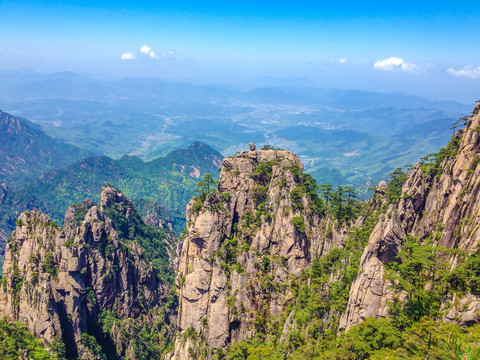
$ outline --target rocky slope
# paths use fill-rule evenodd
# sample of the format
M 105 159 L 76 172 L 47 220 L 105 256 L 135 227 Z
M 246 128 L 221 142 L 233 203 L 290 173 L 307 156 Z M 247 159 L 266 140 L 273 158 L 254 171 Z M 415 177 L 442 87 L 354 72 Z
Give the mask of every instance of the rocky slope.
M 371 235 L 368 244 L 363 253 L 358 276 L 351 288 L 347 310 L 341 321 L 340 329 L 347 329 L 369 317 L 385 317 L 389 315 L 389 303 L 393 298 L 394 283 L 386 278 L 385 264 L 396 260 L 396 256 L 401 252 L 408 237 L 414 237 L 419 244 L 428 242 L 450 249 L 457 249 L 457 253 L 448 253 L 444 256 L 450 272 L 457 268 L 459 260 L 458 249 L 467 255 L 476 253 L 480 238 L 480 167 L 478 166 L 480 158 L 480 104 L 477 104 L 464 129 L 458 131 L 448 146 L 439 153 L 432 163 L 426 164 L 417 163 L 410 173 L 402 189 L 402 197 L 397 203 L 390 205 L 386 213 L 382 215 Z M 444 320 L 464 324 L 480 322 L 480 297 L 467 292 L 460 295 L 446 296 L 443 300 Z
M 4 275 L 0 289 L 0 314 L 22 321 L 34 335 L 45 340 L 47 344 L 53 344 L 58 340 L 65 342 L 67 358 L 98 359 L 105 353 L 109 358 L 125 357 L 137 358 L 136 332 L 144 325 L 151 326 L 158 316 L 158 310 L 168 291 L 168 286 L 160 280 L 151 262 L 147 260 L 139 242 L 130 240 L 122 231 L 126 227 L 140 235 L 136 222 L 139 218 L 130 201 L 112 187 L 103 186 L 100 203 L 96 205 L 89 201 L 70 207 L 66 214 L 63 230 L 46 215 L 36 211 L 27 211 L 19 217 L 16 228 L 6 246 L 4 268 Z
M 249 151 L 224 160 L 218 188 L 192 200 L 187 208 L 188 234 L 179 251 L 180 262 L 176 282 L 179 299 L 178 327 L 179 331 L 173 359 L 207 358 L 237 342 L 256 337 L 286 341 L 292 333 L 306 339 L 310 336 L 309 323 L 332 332 L 346 330 L 368 318 L 408 317 L 403 326 L 427 317 L 461 325 L 471 325 L 480 321 L 480 293 L 476 285 L 480 280 L 477 251 L 480 237 L 480 140 L 480 105 L 476 105 L 464 129 L 458 131 L 445 148 L 416 164 L 407 176 L 399 194 L 395 196 L 394 183 L 379 182 L 373 199 L 365 207 L 365 213 L 345 229 L 340 229 L 337 221 L 332 220 L 334 209 L 322 211 L 311 188 L 309 176 L 302 173 L 300 160 L 288 151 Z M 321 310 L 311 313 L 320 318 L 307 320 L 297 314 L 309 303 L 303 303 L 296 288 L 301 284 L 311 287 L 314 281 L 324 287 L 315 290 Z M 417 270 L 404 270 L 410 260 Z M 271 333 L 279 327 L 283 329 L 279 336 Z M 320 274 L 316 281 L 313 277 L 315 272 Z
M 278 316 L 285 308 L 293 294 L 288 285 L 290 280 L 300 275 L 314 257 L 328 253 L 332 247 L 341 247 L 347 240 L 346 231 L 336 231 L 332 219 L 322 216 L 321 203 L 317 197 L 312 178 L 302 172 L 302 164 L 297 156 L 288 151 L 261 150 L 243 152 L 232 158 L 224 159 L 217 190 L 211 194 L 207 192 L 192 200 L 187 207 L 187 220 L 188 234 L 179 250 L 180 262 L 176 282 L 179 295 L 178 322 L 179 334 L 173 358 L 178 359 L 196 358 L 201 353 L 223 348 L 228 344 L 248 338 L 257 332 L 264 332 L 266 318 Z

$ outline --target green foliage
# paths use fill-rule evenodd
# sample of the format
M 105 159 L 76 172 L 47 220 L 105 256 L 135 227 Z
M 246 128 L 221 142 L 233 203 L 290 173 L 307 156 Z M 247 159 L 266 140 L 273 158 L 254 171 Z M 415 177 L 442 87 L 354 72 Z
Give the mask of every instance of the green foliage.
M 92 291 L 94 290 L 90 290 L 87 295 L 88 300 L 91 305 L 92 303 L 92 305 L 97 303 L 96 297 L 94 292 Z
M 331 193 L 331 198 L 330 205 L 329 209 L 334 218 L 338 220 L 339 223 L 347 223 L 357 218 L 360 212 L 361 208 L 354 190 L 350 187 L 339 186 L 336 190 Z
M 23 324 L 9 321 L 5 318 L 0 318 L 0 358 L 6 360 L 28 359 L 37 360 L 43 360 L 52 359 L 52 358 L 42 345 L 41 342 L 32 335 Z
M 312 207 L 314 212 L 320 215 L 323 215 L 325 210 L 325 204 L 323 200 L 318 195 L 318 186 L 315 180 L 307 173 L 303 172 L 299 165 L 295 164 L 287 168 L 292 172 L 292 174 L 298 186 L 290 192 L 290 198 L 293 211 L 298 211 L 303 210 L 303 200 L 304 194 L 311 201 Z
M 193 212 L 198 214 L 201 210 L 203 207 L 203 203 L 200 197 L 195 197 L 194 200 L 193 209 L 192 207 Z
M 275 150 L 274 146 L 267 144 L 266 144 L 262 146 L 261 149 L 262 150 Z
M 450 335 L 448 340 L 442 342 L 442 347 L 447 354 L 449 359 L 460 360 L 475 360 L 480 359 L 480 347 L 478 346 L 467 344 L 458 337 Z
M 296 216 L 292 218 L 291 222 L 294 226 L 296 230 L 302 233 L 305 233 L 305 224 L 303 216 Z
M 247 341 L 243 341 L 239 343 L 234 344 L 230 347 L 226 357 L 227 360 L 246 360 L 244 359 L 253 360 L 281 360 L 285 358 L 281 352 L 278 346 L 272 342 L 264 343 L 257 339 Z
M 234 296 L 228 296 L 226 300 L 226 304 L 231 308 L 235 305 L 235 302 L 236 300 Z
M 327 205 L 330 205 L 333 198 L 333 192 L 332 185 L 330 184 L 323 184 L 321 185 L 320 186 L 320 190 Z
M 479 338 L 480 324 L 471 328 L 463 329 L 456 325 L 443 323 L 427 319 L 412 323 L 410 327 L 401 329 L 392 318 L 383 318 L 377 319 L 367 318 L 362 323 L 352 326 L 350 330 L 344 333 L 319 336 L 318 330 L 323 330 L 311 325 L 305 327 L 307 337 L 302 336 L 302 332 L 296 331 L 291 329 L 286 342 L 279 343 L 272 339 L 264 342 L 263 337 L 244 341 L 233 344 L 229 347 L 226 358 L 236 360 L 259 359 L 305 359 L 322 360 L 405 359 L 419 360 L 430 359 L 444 360 L 448 359 L 469 360 L 478 359 L 480 354 Z
M 66 348 L 65 344 L 61 339 L 56 336 L 55 336 L 51 343 L 48 346 L 50 353 L 50 354 L 54 360 L 65 360 L 66 358 Z
M 100 312 L 99 318 L 99 322 L 102 326 L 104 332 L 106 333 L 110 333 L 112 328 L 114 324 L 119 322 L 119 319 L 116 318 L 113 311 L 104 309 Z
M 303 192 L 301 188 L 297 187 L 290 192 L 290 197 L 292 210 L 297 211 L 303 210 L 304 206 L 302 200 L 303 196 Z
M 445 253 L 446 249 L 439 247 L 434 247 L 428 244 L 419 244 L 415 238 L 409 237 L 403 246 L 403 250 L 397 255 L 398 262 L 392 262 L 388 264 L 388 278 L 395 281 L 395 293 L 397 294 L 390 308 L 391 314 L 403 326 L 412 321 L 417 321 L 426 316 L 438 317 L 441 300 L 445 293 L 447 288 L 447 284 L 446 280 L 448 264 L 440 262 L 439 253 Z
M 254 181 L 260 185 L 266 186 L 270 183 L 272 175 L 272 170 L 273 166 L 277 165 L 279 163 L 275 161 L 263 161 L 258 163 L 255 169 L 250 176 Z
M 228 192 L 222 192 L 220 195 L 223 200 L 225 201 L 229 201 L 231 197 L 231 194 Z
M 394 325 L 394 321 L 388 318 L 384 319 L 379 319 L 367 318 L 365 321 L 356 326 L 352 327 L 352 329 L 335 341 L 340 345 L 340 353 L 353 353 L 356 359 L 367 359 L 377 351 L 386 348 L 396 348 L 401 342 L 401 333 Z
M 335 218 L 340 224 L 347 223 L 357 218 L 362 210 L 362 206 L 353 188 L 348 186 L 344 187 L 339 185 L 334 191 L 331 184 L 322 184 L 320 187 L 320 192 L 326 207 L 325 211 Z
M 104 214 L 112 220 L 113 226 L 121 239 L 132 241 L 137 241 L 144 251 L 145 258 L 153 263 L 157 276 L 168 283 L 172 283 L 174 275 L 168 261 L 169 257 L 168 250 L 165 240 L 167 234 L 167 230 L 153 227 L 145 224 L 142 219 L 133 206 L 129 205 L 122 206 L 112 202 L 109 207 L 104 210 Z M 127 212 L 129 212 L 129 218 L 125 217 Z
M 437 153 L 433 153 L 426 156 L 421 159 L 421 163 L 423 172 L 427 175 L 440 176 L 442 172 L 441 166 L 444 160 L 447 159 L 454 158 L 458 154 L 461 137 L 454 133 L 451 138 L 449 143 Z
M 465 254 L 459 254 L 460 260 L 457 267 L 448 275 L 447 280 L 451 287 L 451 289 L 462 292 L 470 292 L 476 296 L 480 296 L 480 251 L 477 249 L 473 255 L 466 257 Z
M 461 127 L 465 127 L 469 119 L 467 116 L 464 116 L 455 121 L 452 125 L 450 129 L 454 131 L 458 128 Z
M 13 265 L 12 278 L 11 282 L 12 294 L 12 303 L 14 306 L 18 306 L 20 301 L 20 291 L 23 285 L 23 280 L 22 276 L 18 267 L 18 263 L 14 261 Z M 6 278 L 2 278 L 4 289 L 5 290 L 6 290 L 6 286 L 7 280 Z
M 402 168 L 396 168 L 389 176 L 388 188 L 387 192 L 388 204 L 394 204 L 398 198 L 400 198 L 402 191 L 402 187 L 407 179 L 407 175 Z
M 262 185 L 255 185 L 253 189 L 253 200 L 256 205 L 264 204 L 267 200 L 268 196 L 268 192 L 266 187 Z
M 102 352 L 102 348 L 98 343 L 94 336 L 92 336 L 86 333 L 82 333 L 81 340 L 83 346 L 89 350 L 90 350 L 93 355 L 99 359 L 106 360 L 106 355 Z
M 206 173 L 200 182 L 198 182 L 196 192 L 198 194 L 198 198 L 200 199 L 202 203 L 205 201 L 208 196 L 212 195 L 215 190 L 216 190 L 215 186 L 217 183 L 209 173 Z
M 477 153 L 477 155 L 475 155 L 474 159 L 471 164 L 469 170 L 469 171 L 473 173 L 476 169 L 480 161 L 480 157 Z
M 182 342 L 185 343 L 187 339 L 197 340 L 198 335 L 196 331 L 193 327 L 188 327 L 182 334 Z
M 48 251 L 45 255 L 45 258 L 43 262 L 44 267 L 46 272 L 54 276 L 58 275 L 57 274 L 57 270 L 56 265 L 54 259 L 53 253 L 49 252 Z
M 131 331 L 129 335 L 132 342 L 134 355 L 133 358 L 136 359 L 157 359 L 161 358 L 161 352 L 162 348 L 159 343 L 159 337 L 157 332 L 149 327 L 147 324 L 142 325 L 135 322 Z

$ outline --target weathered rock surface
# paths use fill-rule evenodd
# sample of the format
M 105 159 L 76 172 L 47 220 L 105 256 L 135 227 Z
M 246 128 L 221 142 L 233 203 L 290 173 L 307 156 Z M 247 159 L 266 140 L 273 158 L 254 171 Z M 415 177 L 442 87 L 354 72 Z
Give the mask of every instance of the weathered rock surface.
M 455 135 L 460 141 L 458 154 L 443 161 L 440 166 L 441 170 L 436 174 L 425 175 L 419 163 L 412 169 L 402 190 L 402 198 L 395 204 L 390 206 L 386 214 L 382 216 L 371 235 L 368 244 L 363 253 L 358 276 L 351 288 L 349 301 L 346 313 L 341 320 L 340 329 L 346 329 L 368 317 L 388 317 L 388 302 L 392 297 L 391 284 L 384 277 L 386 263 L 395 259 L 408 235 L 417 237 L 419 242 L 431 237 L 439 245 L 447 248 L 459 249 L 471 255 L 480 241 L 480 169 L 479 165 L 480 152 L 479 130 L 480 122 L 480 104 L 477 104 L 468 121 L 467 126 Z M 480 299 L 470 294 L 461 299 L 446 299 L 452 307 L 444 320 L 457 322 L 462 324 L 480 321 Z M 457 259 L 455 255 L 450 256 L 451 269 L 456 267 Z
M 83 337 L 87 334 L 94 337 L 104 349 L 110 349 L 115 355 L 128 357 L 130 345 L 128 339 L 113 338 L 102 331 L 99 319 L 106 312 L 118 319 L 141 319 L 145 322 L 154 321 L 146 314 L 158 307 L 167 289 L 158 280 L 151 263 L 145 260 L 142 249 L 136 242 L 120 240 L 111 220 L 103 212 L 112 204 L 118 209 L 124 209 L 124 215 L 127 219 L 131 211 L 131 203 L 120 193 L 109 186 L 102 188 L 101 201 L 99 207 L 88 201 L 69 209 L 66 214 L 64 229 L 50 220 L 48 216 L 37 211 L 28 211 L 19 216 L 16 229 L 6 246 L 3 283 L 0 289 L 0 314 L 24 322 L 32 333 L 50 343 L 57 338 L 63 340 L 66 346 L 68 358 L 92 359 L 98 357 L 85 343 Z
M 180 249 L 179 271 L 176 280 L 179 297 L 178 324 L 180 334 L 176 343 L 174 359 L 195 358 L 195 352 L 204 344 L 210 351 L 249 337 L 261 328 L 261 320 L 254 317 L 254 313 L 275 317 L 285 309 L 292 294 L 288 287 L 290 276 L 297 276 L 308 266 L 313 258 L 328 253 L 333 246 L 342 247 L 347 239 L 346 231 L 337 231 L 330 220 L 319 215 L 315 208 L 313 200 L 307 193 L 308 179 L 302 173 L 302 165 L 298 157 L 289 151 L 260 150 L 243 152 L 235 157 L 224 159 L 217 190 L 203 202 L 193 198 L 187 208 L 187 219 L 188 235 Z M 196 345 L 192 345 L 185 337 L 193 333 L 199 334 Z

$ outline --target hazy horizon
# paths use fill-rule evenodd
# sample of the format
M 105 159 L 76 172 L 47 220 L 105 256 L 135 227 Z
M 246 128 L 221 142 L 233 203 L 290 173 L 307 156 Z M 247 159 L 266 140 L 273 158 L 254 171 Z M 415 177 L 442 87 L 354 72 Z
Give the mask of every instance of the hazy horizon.
M 396 91 L 429 98 L 470 103 L 480 98 L 480 49 L 475 45 L 480 37 L 480 30 L 477 25 L 478 7 L 472 0 L 454 4 L 447 2 L 418 2 L 408 1 L 396 4 L 369 1 L 358 4 L 348 1 L 326 4 L 246 1 L 236 5 L 209 0 L 200 4 L 190 1 L 164 2 L 100 1 L 3 1 L 0 5 L 0 37 L 4 50 L 0 55 L 0 71 L 13 71 L 26 68 L 42 73 L 69 71 L 108 77 L 144 77 L 251 88 L 268 84 L 265 79 L 286 80 L 284 85 L 295 85 L 386 92 Z

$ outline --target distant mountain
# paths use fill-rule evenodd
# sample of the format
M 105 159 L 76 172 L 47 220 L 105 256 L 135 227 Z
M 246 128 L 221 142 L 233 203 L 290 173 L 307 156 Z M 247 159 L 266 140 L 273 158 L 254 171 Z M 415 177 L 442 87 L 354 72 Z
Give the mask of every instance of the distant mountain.
M 36 125 L 27 120 L 15 117 L 0 110 L 0 183 L 7 183 L 10 188 L 17 188 L 28 181 L 33 179 L 48 170 L 64 167 L 78 160 L 91 155 L 88 151 L 82 150 L 74 146 L 65 144 L 48 136 Z
M 19 71 L 15 72 L 0 72 L 0 96 L 7 102 L 20 100 L 24 103 L 28 101 L 41 99 L 84 100 L 104 101 L 134 99 L 138 101 L 155 98 L 165 102 L 175 102 L 185 104 L 196 102 L 229 102 L 233 99 L 258 104 L 280 104 L 313 105 L 334 108 L 348 108 L 360 110 L 382 107 L 386 105 L 396 108 L 434 108 L 444 111 L 469 111 L 471 106 L 452 101 L 436 101 L 417 96 L 404 94 L 397 92 L 384 92 L 322 88 L 313 86 L 307 79 L 297 79 L 265 78 L 260 83 L 271 85 L 257 87 L 244 91 L 231 87 L 219 85 L 203 85 L 178 81 L 167 81 L 156 78 L 136 78 L 106 79 L 69 72 L 62 72 L 47 74 L 37 73 L 30 71 Z
M 155 212 L 165 214 L 164 210 L 159 210 L 158 205 L 167 209 L 173 224 L 177 231 L 183 229 L 185 216 L 184 211 L 186 205 L 195 192 L 196 185 L 204 174 L 211 173 L 214 177 L 218 177 L 218 171 L 222 161 L 222 155 L 204 143 L 196 142 L 185 149 L 173 151 L 166 156 L 149 162 L 145 162 L 136 156 L 125 156 L 118 160 L 111 159 L 105 156 L 90 157 L 73 164 L 65 168 L 49 171 L 37 179 L 14 191 L 6 191 L 0 204 L 0 225 L 6 233 L 10 232 L 19 214 L 26 210 L 39 209 L 58 221 L 62 219 L 69 205 L 79 202 L 87 198 L 98 202 L 99 190 L 105 182 L 121 189 L 124 194 L 140 205 L 139 210 L 144 217 Z
M 419 109 L 432 108 L 444 111 L 458 111 L 459 108 L 466 112 L 469 111 L 469 106 L 453 101 L 438 101 L 427 99 L 422 97 L 393 92 L 383 92 L 336 89 L 328 89 L 313 87 L 298 87 L 270 86 L 268 87 L 263 87 L 242 93 L 241 98 L 246 101 L 254 103 L 269 104 L 291 104 L 314 105 L 332 108 L 347 108 L 357 110 L 363 110 L 382 107 L 386 104 L 397 109 L 410 108 Z
M 40 124 L 48 135 L 88 151 L 118 159 L 124 154 L 136 155 L 145 162 L 165 156 L 172 150 L 186 147 L 194 141 L 201 141 L 209 144 L 227 157 L 248 148 L 248 142 L 254 142 L 260 148 L 264 143 L 293 151 L 300 156 L 307 170 L 321 183 L 352 185 L 360 190 L 386 177 L 390 172 L 437 150 L 451 136 L 450 125 L 470 111 L 470 106 L 452 101 L 438 101 L 399 93 L 317 88 L 308 85 L 296 86 L 273 79 L 261 83 L 272 85 L 248 90 L 151 79 L 101 79 L 74 73 L 41 74 L 25 71 L 16 73 L 0 73 L 0 107 Z

